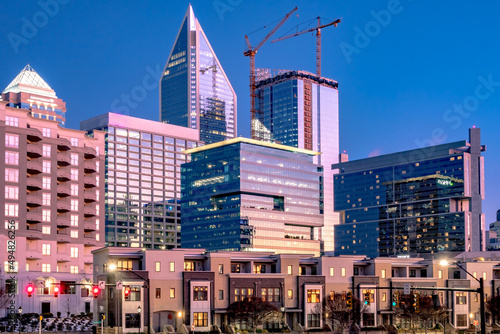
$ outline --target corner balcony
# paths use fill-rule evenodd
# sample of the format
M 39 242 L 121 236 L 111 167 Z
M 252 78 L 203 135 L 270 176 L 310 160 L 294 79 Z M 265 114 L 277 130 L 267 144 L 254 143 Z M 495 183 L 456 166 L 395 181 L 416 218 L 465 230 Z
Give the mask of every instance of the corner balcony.
M 32 195 L 27 195 L 26 202 L 27 206 L 32 207 L 37 207 L 42 205 L 42 199 L 40 196 Z
M 27 128 L 27 139 L 32 142 L 37 142 L 42 140 L 43 139 L 43 135 L 41 131 L 35 128 Z
M 69 186 L 62 184 L 58 184 L 57 187 L 57 196 L 61 197 L 65 197 L 70 196 L 71 192 L 71 190 Z
M 36 225 L 27 225 L 26 228 L 27 228 L 26 233 L 26 238 L 30 240 L 38 240 L 42 239 L 43 236 L 41 227 L 39 227 Z
M 96 157 L 96 154 L 95 149 L 94 149 L 90 147 L 85 147 L 83 148 L 84 154 L 84 158 L 87 159 L 92 159 Z
M 71 175 L 69 171 L 64 168 L 61 168 L 57 169 L 57 180 L 61 182 L 65 182 L 70 180 L 71 179 Z
M 36 249 L 27 249 L 26 252 L 26 259 L 29 260 L 38 260 L 42 259 L 42 255 L 41 251 L 40 251 Z
M 91 217 L 96 216 L 96 211 L 95 207 L 85 206 L 84 206 L 83 210 L 85 218 L 86 217 Z
M 87 173 L 95 173 L 97 169 L 96 165 L 96 161 L 94 160 L 87 160 L 83 162 L 84 168 L 84 172 Z
M 59 262 L 71 262 L 71 258 L 69 254 L 64 254 L 65 253 L 61 254 L 56 254 L 56 261 Z
M 71 211 L 71 205 L 68 201 L 64 201 L 58 200 L 56 204 L 57 208 L 57 211 L 61 213 L 67 212 Z
M 83 196 L 85 202 L 88 203 L 95 202 L 97 199 L 97 197 L 95 193 L 88 191 L 84 191 Z
M 67 151 L 71 149 L 71 143 L 68 139 L 62 138 L 58 138 L 57 149 L 60 151 Z
M 96 225 L 95 221 L 89 221 L 85 220 L 84 223 L 84 232 L 91 232 L 96 231 Z
M 27 172 L 30 174 L 38 174 L 42 173 L 43 169 L 42 163 L 37 161 L 33 161 L 27 161 Z
M 84 176 L 84 187 L 89 188 L 95 187 L 97 186 L 97 182 L 95 178 L 96 177 L 88 176 Z
M 35 224 L 42 223 L 42 214 L 38 212 L 27 212 L 26 215 L 26 219 L 27 223 L 31 223 Z
M 37 178 L 29 177 L 28 176 L 26 183 L 27 181 L 27 189 L 31 191 L 41 190 L 42 188 L 42 180 Z
M 69 154 L 64 152 L 60 152 L 58 153 L 57 154 L 57 164 L 60 166 L 67 166 L 71 165 L 71 158 Z
M 95 235 L 91 235 L 89 236 L 85 235 L 84 238 L 84 245 L 91 246 L 97 246 L 98 243 L 95 237 Z
M 27 146 L 27 153 L 28 157 L 33 158 L 38 158 L 42 156 L 42 149 L 38 144 L 34 144 L 28 143 Z
M 56 241 L 59 243 L 69 243 L 71 242 L 71 238 L 69 233 L 65 231 L 62 230 L 58 230 L 57 233 L 56 237 Z
M 71 226 L 71 222 L 70 218 L 65 216 L 66 215 L 58 215 L 56 220 L 57 226 L 58 228 L 62 228 L 69 227 Z

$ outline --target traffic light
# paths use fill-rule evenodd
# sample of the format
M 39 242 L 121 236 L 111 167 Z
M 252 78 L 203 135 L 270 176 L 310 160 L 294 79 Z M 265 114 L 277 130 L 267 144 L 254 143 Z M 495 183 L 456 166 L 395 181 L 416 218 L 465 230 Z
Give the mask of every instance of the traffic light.
M 128 298 L 130 294 L 130 289 L 129 287 L 125 287 L 124 290 L 124 294 L 126 298 Z
M 95 286 L 94 286 L 92 290 L 92 291 L 94 298 L 98 298 L 100 291 L 99 287 Z
M 60 290 L 59 286 L 54 286 L 53 290 L 54 294 L 54 297 L 58 297 Z
M 364 297 L 364 301 L 365 305 L 370 305 L 370 303 L 371 295 L 370 290 L 365 290 Z
M 35 288 L 34 288 L 33 284 L 30 283 L 26 288 L 27 295 L 28 297 L 32 297 L 33 293 Z
M 352 309 L 353 303 L 353 296 L 351 291 L 349 291 L 348 290 L 346 298 L 347 297 L 346 303 L 348 308 L 348 309 Z
M 419 305 L 419 298 L 420 294 L 419 292 L 415 292 L 413 295 L 413 305 L 415 313 L 419 313 L 420 312 Z
M 396 308 L 399 308 L 400 304 L 399 295 L 399 291 L 394 291 L 392 297 L 392 306 Z

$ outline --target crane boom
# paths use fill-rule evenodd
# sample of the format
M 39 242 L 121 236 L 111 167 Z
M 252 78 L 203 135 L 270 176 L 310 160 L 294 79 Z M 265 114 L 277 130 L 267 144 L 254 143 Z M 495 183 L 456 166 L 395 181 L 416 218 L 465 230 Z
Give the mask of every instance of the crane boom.
M 307 33 L 311 32 L 316 31 L 316 73 L 319 78 L 321 75 L 321 29 L 332 25 L 336 27 L 341 21 L 341 19 L 338 19 L 330 23 L 321 26 L 320 18 L 318 16 L 317 21 L 317 27 L 312 28 L 297 32 L 293 34 L 287 35 L 277 39 L 270 42 L 273 43 L 297 36 Z
M 257 46 L 252 48 L 249 39 L 247 35 L 245 35 L 245 39 L 248 49 L 244 53 L 245 56 L 249 56 L 250 64 L 250 101 L 251 105 L 250 107 L 251 117 L 252 139 L 259 139 L 260 135 L 256 132 L 255 115 L 255 100 L 256 96 L 255 91 L 255 56 L 259 48 L 278 30 L 291 15 L 294 12 L 299 8 L 296 7 L 287 14 L 280 21 L 265 37 Z

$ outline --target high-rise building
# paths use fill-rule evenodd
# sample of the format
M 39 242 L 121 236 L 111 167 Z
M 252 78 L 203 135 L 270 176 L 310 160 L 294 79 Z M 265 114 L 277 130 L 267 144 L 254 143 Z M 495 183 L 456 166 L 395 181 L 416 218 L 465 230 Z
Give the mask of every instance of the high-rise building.
M 14 295 L 10 302 L 23 307 L 25 313 L 52 313 L 61 312 L 65 315 L 69 306 L 71 313 L 91 312 L 93 299 L 89 291 L 92 284 L 93 262 L 92 251 L 104 245 L 104 133 L 98 131 L 88 134 L 82 131 L 66 129 L 60 126 L 63 117 L 57 111 L 65 110 L 63 101 L 55 98 L 55 92 L 43 95 L 50 89 L 39 75 L 30 67 L 26 67 L 11 85 L 4 92 L 0 101 L 0 146 L 3 150 L 0 162 L 0 185 L 5 191 L 0 192 L 0 219 L 2 223 L 0 227 L 0 259 L 3 270 L 1 281 L 6 283 Z M 34 290 L 29 298 L 26 290 L 30 283 Z M 9 309 L 3 307 L 1 316 L 6 316 Z M 57 287 L 61 298 L 65 302 L 57 302 Z
M 182 200 L 181 204 L 182 218 L 182 231 L 181 244 L 183 248 L 204 248 L 210 251 L 219 250 L 273 251 L 280 253 L 295 253 L 299 252 L 318 255 L 320 251 L 319 235 L 323 222 L 319 204 L 320 190 L 320 173 L 312 158 L 319 153 L 240 137 L 225 141 L 187 150 L 185 154 L 191 154 L 191 162 L 182 165 Z
M 314 158 L 314 162 L 322 166 L 325 172 L 322 181 L 321 211 L 324 216 L 324 225 L 321 237 L 324 242 L 324 251 L 332 251 L 334 247 L 334 227 L 339 221 L 338 214 L 334 212 L 333 203 L 333 176 L 329 169 L 331 165 L 338 162 L 339 150 L 339 121 L 338 98 L 338 85 L 335 81 L 303 71 L 280 71 L 273 76 L 261 69 L 256 86 L 256 117 L 252 125 L 254 133 L 258 133 L 261 140 L 272 141 L 285 145 L 321 152 L 322 153 Z
M 489 228 L 489 237 L 488 250 L 499 250 L 500 248 L 500 211 L 499 209 L 496 213 L 496 221 L 492 223 L 490 223 Z
M 81 122 L 81 130 L 98 129 L 106 132 L 106 189 L 105 193 L 106 203 L 106 246 L 137 247 L 149 249 L 168 249 L 180 246 L 180 165 L 190 160 L 183 151 L 200 145 L 198 131 L 186 128 L 114 113 L 107 113 Z
M 381 256 L 406 256 L 414 254 L 422 255 L 440 253 L 475 252 L 484 251 L 486 243 L 484 215 L 482 211 L 482 199 L 484 199 L 484 159 L 480 154 L 487 148 L 480 143 L 480 128 L 471 128 L 469 132 L 469 141 L 460 141 L 332 165 L 332 169 L 336 169 L 340 172 L 335 177 L 335 210 L 340 213 L 341 223 L 335 227 L 335 255 L 360 254 L 372 257 Z
M 220 63 L 193 11 L 190 4 L 163 72 L 160 84 L 160 121 L 171 124 L 200 130 L 200 140 L 208 144 L 236 137 L 237 123 L 237 106 L 236 95 Z

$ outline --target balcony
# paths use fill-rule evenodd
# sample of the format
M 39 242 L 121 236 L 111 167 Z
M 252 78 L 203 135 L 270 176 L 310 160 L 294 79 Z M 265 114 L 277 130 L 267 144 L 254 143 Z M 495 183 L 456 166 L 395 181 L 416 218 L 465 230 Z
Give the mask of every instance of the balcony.
M 29 210 L 26 214 L 26 217 L 27 223 L 32 223 L 36 224 L 38 223 L 42 223 L 42 214 L 37 212 L 29 212 Z
M 68 139 L 62 138 L 58 138 L 58 140 L 57 149 L 60 151 L 67 151 L 71 149 L 71 143 Z
M 26 234 L 26 238 L 30 240 L 37 240 L 42 239 L 43 236 L 41 227 L 37 227 L 36 225 L 29 225 L 29 223 L 26 227 L 27 229 Z
M 71 260 L 71 258 L 69 254 L 56 254 L 56 261 L 59 262 L 70 262 Z
M 82 257 L 84 258 L 84 263 L 87 264 L 93 264 L 93 255 L 91 254 L 86 254 Z
M 57 187 L 57 196 L 61 197 L 65 197 L 70 196 L 71 192 L 71 191 L 70 187 L 63 184 L 58 184 Z
M 90 160 L 92 161 L 84 161 L 84 172 L 87 173 L 95 173 L 97 169 L 96 166 L 96 161 L 94 160 Z
M 71 223 L 71 222 L 70 218 L 65 216 L 66 215 L 58 215 L 57 218 L 57 227 L 59 228 L 70 227 Z
M 71 176 L 70 172 L 67 170 L 63 168 L 59 168 L 58 170 L 57 168 L 57 180 L 61 182 L 65 182 L 70 180 Z
M 42 255 L 41 251 L 40 251 L 36 249 L 27 249 L 26 252 L 26 259 L 29 260 L 38 260 L 42 259 Z
M 68 153 L 63 153 L 59 152 L 58 154 L 57 152 L 57 164 L 60 166 L 67 166 L 71 164 L 71 159 Z
M 85 234 L 84 239 L 84 245 L 91 246 L 97 246 L 98 243 L 94 235 L 86 236 Z
M 92 159 L 96 157 L 96 154 L 95 149 L 94 149 L 90 147 L 85 147 L 83 148 L 84 154 L 84 158 L 87 159 Z
M 85 202 L 88 203 L 95 202 L 97 199 L 97 197 L 95 193 L 88 191 L 84 191 L 83 195 L 84 199 Z
M 88 221 L 84 221 L 84 232 L 91 232 L 96 231 L 96 225 L 95 221 L 93 222 Z
M 42 180 L 37 178 L 29 177 L 27 179 L 27 189 L 31 191 L 41 190 L 42 188 Z
M 42 173 L 43 169 L 42 163 L 37 161 L 33 161 L 27 161 L 27 172 L 30 174 L 38 174 Z
M 33 158 L 38 158 L 42 156 L 42 148 L 36 144 L 32 144 L 28 143 L 27 146 L 27 153 L 28 157 Z
M 95 178 L 96 177 L 88 176 L 84 176 L 84 186 L 88 188 L 96 187 L 97 186 L 97 182 Z
M 96 216 L 96 211 L 95 207 L 92 207 L 84 206 L 83 212 L 85 217 L 91 217 Z
M 27 200 L 26 198 L 27 206 L 32 207 L 37 207 L 42 205 L 42 198 L 38 196 L 34 195 L 27 195 Z
M 60 200 L 56 202 L 57 210 L 57 211 L 62 213 L 71 211 L 71 204 L 69 202 L 65 201 L 60 201 Z
M 71 238 L 69 233 L 65 231 L 61 230 L 59 230 L 58 229 L 56 238 L 57 242 L 62 243 L 69 243 L 71 242 Z
M 37 142 L 42 140 L 43 136 L 42 132 L 39 130 L 35 128 L 27 128 L 27 139 L 32 142 Z

